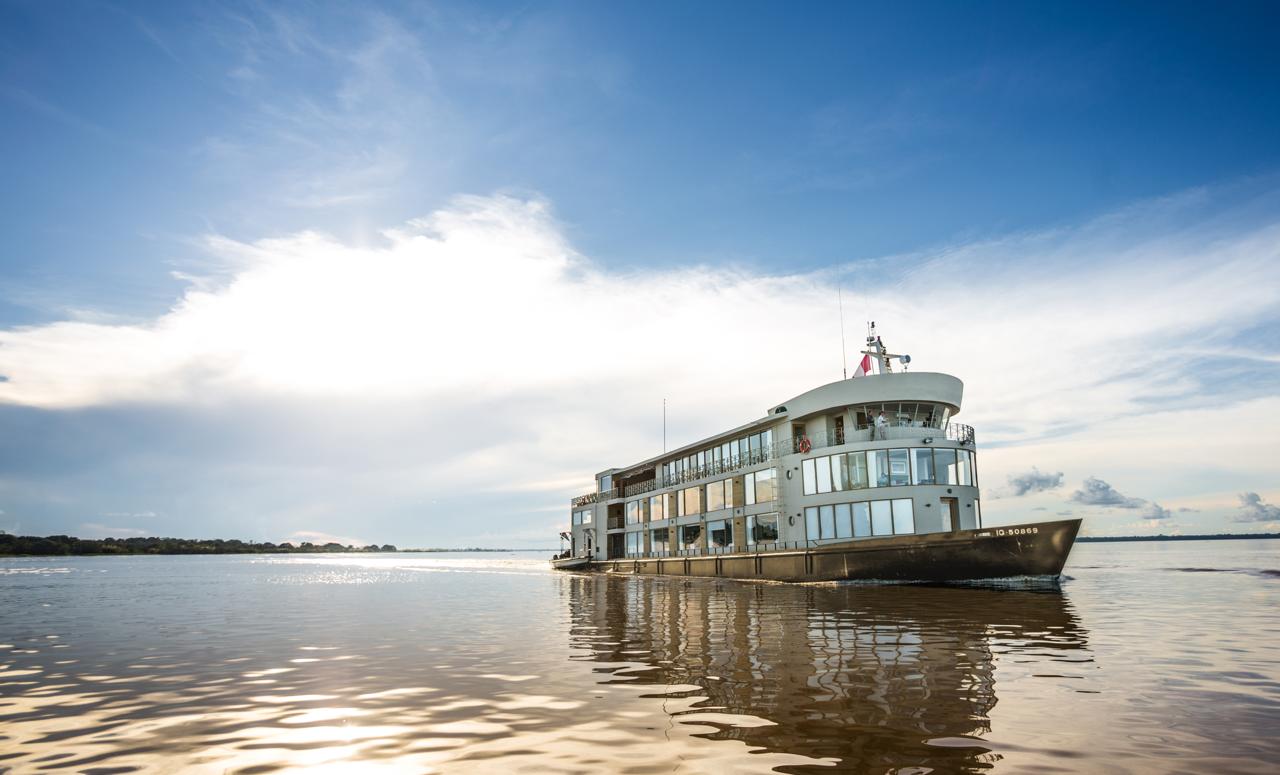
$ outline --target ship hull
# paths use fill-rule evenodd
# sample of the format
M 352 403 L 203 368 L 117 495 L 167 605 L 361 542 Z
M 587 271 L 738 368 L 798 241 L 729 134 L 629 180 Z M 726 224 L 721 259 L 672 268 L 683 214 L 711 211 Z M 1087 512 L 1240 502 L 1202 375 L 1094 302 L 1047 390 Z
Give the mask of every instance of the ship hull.
M 622 574 L 685 576 L 792 582 L 873 581 L 904 583 L 952 583 L 1017 579 L 1051 580 L 1059 578 L 1082 521 L 1075 519 L 951 532 L 835 542 L 804 548 L 705 555 L 594 561 L 572 569 Z

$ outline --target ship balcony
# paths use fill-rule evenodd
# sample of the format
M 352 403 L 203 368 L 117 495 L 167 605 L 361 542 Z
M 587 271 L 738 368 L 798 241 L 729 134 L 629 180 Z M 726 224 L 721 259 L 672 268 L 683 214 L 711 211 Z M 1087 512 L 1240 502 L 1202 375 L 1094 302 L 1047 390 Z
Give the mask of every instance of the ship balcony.
M 782 439 L 748 454 L 686 470 L 676 477 L 652 479 L 625 487 L 617 487 L 601 492 L 588 493 L 574 498 L 571 503 L 574 508 L 610 500 L 636 496 L 659 489 L 733 472 L 763 463 L 790 454 L 802 454 L 804 440 L 808 441 L 810 452 L 829 447 L 880 441 L 941 439 L 971 446 L 975 444 L 975 433 L 972 426 L 951 421 L 941 427 L 907 421 L 891 421 L 880 430 L 868 424 L 847 430 L 823 431 L 797 437 Z

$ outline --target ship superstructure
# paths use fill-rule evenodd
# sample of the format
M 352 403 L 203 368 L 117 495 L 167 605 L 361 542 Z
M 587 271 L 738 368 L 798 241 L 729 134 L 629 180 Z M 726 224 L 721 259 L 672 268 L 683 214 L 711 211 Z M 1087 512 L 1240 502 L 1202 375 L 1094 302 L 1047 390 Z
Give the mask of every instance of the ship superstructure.
M 963 384 L 948 374 L 907 371 L 910 356 L 890 354 L 872 328 L 868 336 L 863 369 L 872 373 L 823 385 L 770 408 L 762 418 L 626 467 L 605 469 L 596 475 L 596 490 L 573 499 L 566 554 L 555 561 L 558 566 L 629 572 L 799 580 L 877 578 L 892 580 L 952 580 L 1020 575 L 1057 576 L 1078 528 L 1079 520 L 983 530 L 974 429 L 955 420 L 961 408 Z M 990 539 L 1002 545 L 1013 539 L 1016 558 L 989 565 L 981 556 L 997 549 Z

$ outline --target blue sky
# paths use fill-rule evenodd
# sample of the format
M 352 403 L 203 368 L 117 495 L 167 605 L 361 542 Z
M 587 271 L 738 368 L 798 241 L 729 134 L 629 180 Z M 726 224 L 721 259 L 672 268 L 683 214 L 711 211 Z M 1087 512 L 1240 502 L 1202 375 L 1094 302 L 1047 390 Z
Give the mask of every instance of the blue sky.
M 740 423 L 831 376 L 831 285 L 847 288 L 853 321 L 871 314 L 928 368 L 954 372 L 970 386 L 965 411 L 989 446 L 984 495 L 991 518 L 1018 521 L 1038 510 L 1089 514 L 1094 532 L 1258 530 L 1278 522 L 1274 440 L 1223 449 L 1212 466 L 1185 470 L 1160 454 L 1200 455 L 1185 437 L 1149 431 L 1275 416 L 1280 106 L 1275 4 L 742 4 L 0 3 L 0 135 L 6 183 L 0 198 L 0 528 L 25 532 L 151 532 L 272 538 L 309 532 L 407 544 L 548 544 L 567 501 L 597 469 L 654 453 L 653 404 L 668 396 L 684 440 Z M 711 357 L 686 332 L 740 330 Z M 600 439 L 602 417 L 627 429 Z

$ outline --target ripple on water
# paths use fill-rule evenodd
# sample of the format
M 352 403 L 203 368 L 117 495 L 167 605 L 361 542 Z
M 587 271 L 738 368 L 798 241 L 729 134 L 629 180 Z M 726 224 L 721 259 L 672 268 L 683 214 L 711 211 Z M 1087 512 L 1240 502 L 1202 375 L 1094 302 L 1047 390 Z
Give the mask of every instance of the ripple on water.
M 1273 591 L 1259 573 L 1150 573 L 1126 566 L 1114 551 L 1112 561 L 1078 569 L 1068 591 L 778 585 L 548 573 L 541 564 L 504 557 L 455 563 L 449 558 L 165 558 L 86 560 L 87 570 L 110 561 L 112 574 L 11 574 L 0 590 L 0 715 L 5 743 L 0 765 L 18 771 L 361 772 L 537 770 L 559 772 L 803 772 L 1168 771 L 1261 771 L 1280 757 L 1271 730 L 1279 708 Z

